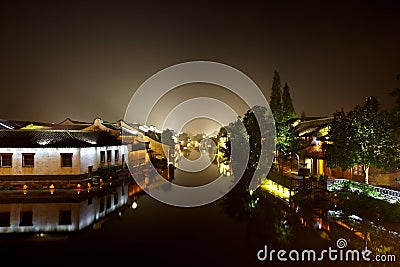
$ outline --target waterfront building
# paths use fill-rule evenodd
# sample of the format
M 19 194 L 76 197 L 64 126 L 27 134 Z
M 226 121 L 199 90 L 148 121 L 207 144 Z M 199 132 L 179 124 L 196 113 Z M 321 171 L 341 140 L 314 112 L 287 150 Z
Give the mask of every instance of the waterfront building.
M 93 123 L 75 122 L 68 119 L 58 124 L 30 123 L 6 122 L 2 120 L 2 125 L 9 126 L 0 130 L 0 182 L 35 181 L 40 182 L 57 180 L 66 182 L 83 180 L 92 177 L 94 172 L 106 167 L 122 167 L 125 163 L 126 145 L 122 144 L 119 126 L 115 124 L 106 124 L 100 119 L 95 119 Z M 17 125 L 22 126 L 17 129 Z
M 127 203 L 131 183 L 126 169 L 127 145 L 122 143 L 120 123 L 108 123 L 97 118 L 91 123 L 74 121 L 69 118 L 57 124 L 37 122 L 0 120 L 0 195 L 0 233 L 37 232 L 67 232 L 81 230 L 98 221 L 109 213 L 124 207 Z
M 347 170 L 343 170 L 339 167 L 335 168 L 328 168 L 326 158 L 322 149 L 322 145 L 327 142 L 331 142 L 327 137 L 330 125 L 333 121 L 333 117 L 317 117 L 315 118 L 297 118 L 290 121 L 294 127 L 296 138 L 300 139 L 303 143 L 302 147 L 298 152 L 289 166 L 287 164 L 286 169 L 291 168 L 293 170 L 297 169 L 299 175 L 304 176 L 312 175 L 318 177 L 323 176 L 333 178 L 338 178 L 352 180 L 363 183 L 365 179 L 365 173 L 361 164 L 357 164 L 352 168 Z M 398 171 L 389 172 L 381 170 L 371 165 L 369 172 L 369 184 L 395 188 L 399 188 L 399 182 L 400 172 Z

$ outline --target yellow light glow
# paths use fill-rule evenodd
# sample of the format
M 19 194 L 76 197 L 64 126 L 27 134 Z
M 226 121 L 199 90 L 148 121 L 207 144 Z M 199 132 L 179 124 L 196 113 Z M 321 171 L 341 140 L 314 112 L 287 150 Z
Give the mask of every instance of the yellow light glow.
M 52 195 L 54 192 L 54 187 L 55 189 L 54 184 L 51 184 L 49 187 L 50 190 L 49 190 Z
M 281 185 L 272 181 L 268 179 L 264 181 L 264 182 L 261 186 L 261 188 L 262 190 L 271 194 L 284 200 L 288 202 L 290 198 L 290 191 L 288 188 Z

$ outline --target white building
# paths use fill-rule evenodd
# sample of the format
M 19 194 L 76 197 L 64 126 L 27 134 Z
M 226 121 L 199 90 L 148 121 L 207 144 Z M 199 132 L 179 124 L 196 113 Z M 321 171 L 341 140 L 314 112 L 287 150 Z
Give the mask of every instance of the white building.
M 96 119 L 93 124 L 74 122 L 70 120 L 66 120 L 59 124 L 51 125 L 29 124 L 21 128 L 15 129 L 10 126 L 0 130 L 0 181 L 32 180 L 65 179 L 79 179 L 91 177 L 93 172 L 97 170 L 101 167 L 114 166 L 116 167 L 125 165 L 125 158 L 126 146 L 122 144 L 120 133 L 119 125 L 105 124 L 99 119 Z M 8 126 L 6 122 L 2 120 L 2 125 Z

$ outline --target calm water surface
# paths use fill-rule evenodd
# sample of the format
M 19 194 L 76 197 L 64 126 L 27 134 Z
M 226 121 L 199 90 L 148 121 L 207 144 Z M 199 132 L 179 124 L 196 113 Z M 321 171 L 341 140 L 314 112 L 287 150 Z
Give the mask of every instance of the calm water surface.
M 10 261 L 19 265 L 25 262 L 56 266 L 92 266 L 96 264 L 118 266 L 136 266 L 140 265 L 157 266 L 291 266 L 299 264 L 279 264 L 266 261 L 257 261 L 256 253 L 267 244 L 270 249 L 289 248 L 326 248 L 333 243 L 325 239 L 320 231 L 313 230 L 301 224 L 297 215 L 288 212 L 281 200 L 268 195 L 260 200 L 254 216 L 250 219 L 240 220 L 232 216 L 223 206 L 225 200 L 221 199 L 209 205 L 193 208 L 179 208 L 163 204 L 144 194 L 139 196 L 136 210 L 130 207 L 85 230 L 70 235 L 50 234 L 42 236 L 19 236 L 15 238 L 3 238 L 0 243 L 0 257 L 3 263 Z M 209 182 L 211 177 L 217 177 L 218 166 L 212 166 L 199 175 L 176 171 L 175 183 L 195 185 Z M 313 266 L 308 263 L 301 266 Z M 336 262 L 333 266 L 338 266 Z

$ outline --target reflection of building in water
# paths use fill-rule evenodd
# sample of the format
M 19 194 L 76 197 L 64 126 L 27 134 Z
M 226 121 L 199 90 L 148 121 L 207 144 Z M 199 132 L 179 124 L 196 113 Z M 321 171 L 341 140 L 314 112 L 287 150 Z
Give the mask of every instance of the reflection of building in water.
M 1 203 L 0 206 L 0 233 L 41 232 L 69 232 L 81 230 L 106 217 L 106 215 L 122 208 L 127 204 L 129 196 L 128 187 L 128 179 L 118 179 L 112 182 L 102 183 L 89 189 L 52 189 L 3 190 L 0 194 Z
M 126 204 L 129 195 L 127 170 L 124 169 L 127 150 L 127 145 L 122 143 L 121 132 L 121 121 L 117 123 L 108 123 L 96 118 L 93 123 L 74 121 L 67 119 L 58 124 L 35 122 L 14 121 L 0 120 L 0 233 L 7 233 L 19 232 L 74 231 L 80 230 L 92 224 L 112 212 L 121 208 Z

